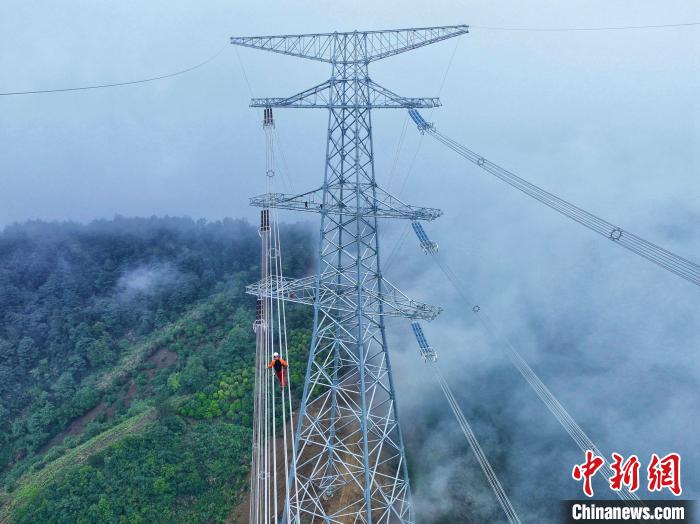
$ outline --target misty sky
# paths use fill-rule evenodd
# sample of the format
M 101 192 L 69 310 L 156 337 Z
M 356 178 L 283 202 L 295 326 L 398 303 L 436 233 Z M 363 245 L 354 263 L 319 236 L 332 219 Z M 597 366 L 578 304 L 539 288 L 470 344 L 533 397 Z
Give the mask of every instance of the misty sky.
M 441 96 L 444 107 L 423 113 L 446 134 L 523 177 L 639 235 L 697 262 L 700 258 L 700 28 L 596 32 L 510 32 L 487 30 L 478 26 L 573 27 L 657 24 L 700 21 L 700 3 L 694 1 L 582 2 L 355 1 L 317 2 L 73 2 L 4 0 L 0 20 L 0 92 L 122 81 L 168 73 L 200 62 L 226 44 L 229 36 L 459 24 L 475 26 L 468 35 L 370 65 L 372 79 L 405 96 Z M 697 448 L 700 373 L 699 288 L 629 253 L 495 180 L 409 126 L 395 164 L 394 157 L 406 116 L 402 111 L 377 111 L 373 117 L 378 182 L 411 203 L 443 208 L 446 215 L 426 227 L 475 296 L 602 450 L 641 454 L 684 452 L 686 493 L 690 499 L 699 496 L 700 454 Z M 250 93 L 242 71 L 247 75 L 254 96 L 287 96 L 328 79 L 329 65 L 245 49 L 228 48 L 216 61 L 190 74 L 142 86 L 59 94 L 0 98 L 0 226 L 30 219 L 87 221 L 112 216 L 186 215 L 211 219 L 256 215 L 247 205 L 248 197 L 263 192 L 264 140 L 257 112 L 247 107 Z M 467 412 L 490 409 L 500 424 L 514 426 L 505 484 L 516 505 L 525 504 L 536 487 L 524 472 L 543 467 L 562 487 L 553 497 L 576 496 L 579 488 L 569 479 L 571 465 L 581 457 L 577 449 L 494 347 L 489 346 L 444 280 L 409 237 L 387 275 L 417 298 L 445 306 L 445 314 L 424 329 L 444 360 L 458 359 L 464 366 L 447 366 Z M 323 111 L 276 110 L 276 121 L 292 187 L 297 193 L 320 186 L 322 176 L 326 115 Z M 422 369 L 406 325 L 394 322 L 392 328 L 399 398 L 406 411 L 428 409 L 439 391 L 433 385 L 417 385 Z M 386 224 L 388 252 L 404 225 Z M 439 93 L 451 55 L 453 64 Z M 289 221 L 312 218 L 287 215 Z

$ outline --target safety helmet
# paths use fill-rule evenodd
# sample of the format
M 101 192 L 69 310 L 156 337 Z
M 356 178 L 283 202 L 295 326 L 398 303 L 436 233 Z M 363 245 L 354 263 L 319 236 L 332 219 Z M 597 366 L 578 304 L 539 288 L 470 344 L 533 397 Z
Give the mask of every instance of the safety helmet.
M 273 355 L 273 357 L 279 357 L 279 353 L 278 352 L 274 352 Z

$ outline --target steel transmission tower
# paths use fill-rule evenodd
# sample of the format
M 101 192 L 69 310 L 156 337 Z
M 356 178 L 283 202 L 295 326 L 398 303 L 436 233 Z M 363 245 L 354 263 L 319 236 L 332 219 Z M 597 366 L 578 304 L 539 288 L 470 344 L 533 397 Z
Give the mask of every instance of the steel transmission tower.
M 374 108 L 428 108 L 440 106 L 438 98 L 404 98 L 372 81 L 368 73 L 368 63 L 469 32 L 468 25 L 377 31 L 231 38 L 233 44 L 330 63 L 333 71 L 329 80 L 287 98 L 252 99 L 251 107 L 326 108 L 329 112 L 324 181 L 320 188 L 298 195 L 270 193 L 250 199 L 252 205 L 320 213 L 321 225 L 317 275 L 296 280 L 286 279 L 249 285 L 248 291 L 258 296 L 269 294 L 314 307 L 314 325 L 305 383 L 299 412 L 288 520 L 294 522 L 354 522 L 414 523 L 405 453 L 401 433 L 384 324 L 384 316 L 432 320 L 441 309 L 411 300 L 381 275 L 378 218 L 394 218 L 431 221 L 442 214 L 438 209 L 410 206 L 380 188 L 375 181 L 371 113 Z

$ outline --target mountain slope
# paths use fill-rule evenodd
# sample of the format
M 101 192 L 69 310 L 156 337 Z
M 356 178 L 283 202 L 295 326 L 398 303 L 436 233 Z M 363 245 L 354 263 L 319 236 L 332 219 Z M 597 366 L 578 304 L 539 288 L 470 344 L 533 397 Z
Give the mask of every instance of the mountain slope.
M 251 327 L 255 299 L 244 294 L 245 285 L 258 279 L 259 242 L 256 229 L 240 221 L 206 222 L 186 219 L 118 219 L 85 225 L 32 223 L 7 227 L 0 237 L 0 476 L 4 489 L 0 494 L 0 522 L 220 522 L 237 503 L 247 483 L 252 407 L 249 393 L 253 376 L 254 337 Z M 286 273 L 299 277 L 310 264 L 311 238 L 302 227 L 285 227 Z M 308 349 L 309 311 L 290 309 L 291 360 L 303 360 Z

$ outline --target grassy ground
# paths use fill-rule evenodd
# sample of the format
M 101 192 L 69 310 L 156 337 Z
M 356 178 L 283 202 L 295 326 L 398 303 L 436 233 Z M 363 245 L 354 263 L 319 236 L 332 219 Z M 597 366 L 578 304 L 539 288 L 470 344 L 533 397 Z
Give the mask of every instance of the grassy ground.
M 47 464 L 43 468 L 25 473 L 19 480 L 15 489 L 10 493 L 0 491 L 0 523 L 4 524 L 9 522 L 14 512 L 19 508 L 31 502 L 38 492 L 57 478 L 60 473 L 66 469 L 83 463 L 90 456 L 103 450 L 122 439 L 128 436 L 136 434 L 143 430 L 155 419 L 155 408 L 149 408 L 144 411 L 124 421 L 110 429 L 94 437 L 74 448 L 67 450 L 64 454 Z

